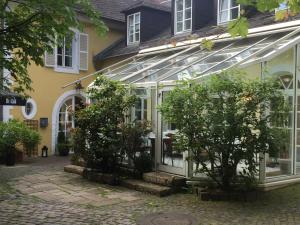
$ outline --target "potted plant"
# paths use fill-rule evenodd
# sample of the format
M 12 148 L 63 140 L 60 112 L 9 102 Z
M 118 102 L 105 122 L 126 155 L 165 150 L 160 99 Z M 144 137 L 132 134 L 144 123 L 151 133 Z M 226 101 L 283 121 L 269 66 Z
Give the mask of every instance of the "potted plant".
M 41 137 L 38 132 L 35 131 L 29 128 L 26 128 L 23 133 L 22 137 L 22 141 L 23 145 L 27 150 L 28 151 L 28 155 L 31 156 L 32 152 L 36 146 L 40 143 L 41 139 Z
M 69 155 L 70 145 L 71 144 L 69 144 L 64 132 L 60 132 L 58 133 L 57 144 L 57 150 L 60 156 L 67 156 Z

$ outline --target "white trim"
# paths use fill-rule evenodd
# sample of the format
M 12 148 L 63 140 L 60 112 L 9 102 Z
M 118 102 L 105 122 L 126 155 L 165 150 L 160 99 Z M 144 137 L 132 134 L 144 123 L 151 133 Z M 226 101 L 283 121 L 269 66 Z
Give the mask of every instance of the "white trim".
M 81 96 L 85 98 L 87 98 L 86 94 L 84 92 L 76 90 L 71 90 L 64 93 L 64 94 L 59 97 L 54 105 L 52 113 L 52 134 L 51 145 L 52 153 L 55 154 L 56 139 L 56 135 L 58 130 L 58 124 L 57 124 L 59 117 L 59 112 L 62 105 L 67 99 L 73 96 Z
M 21 110 L 22 110 L 23 117 L 28 120 L 30 120 L 34 118 L 37 112 L 37 105 L 35 101 L 31 98 L 27 100 L 26 103 L 27 105 L 27 103 L 31 103 L 32 105 L 32 112 L 28 115 L 26 114 L 25 107 L 27 106 L 22 106 Z
M 201 43 L 204 39 L 211 40 L 221 40 L 231 38 L 233 37 L 228 33 L 224 33 L 220 35 L 214 35 L 206 37 L 199 38 L 194 40 L 188 40 L 176 43 L 176 47 L 173 46 L 175 45 L 169 44 L 163 45 L 155 47 L 147 48 L 140 51 L 139 54 L 141 54 L 156 51 L 169 49 L 173 49 L 177 47 L 193 44 Z M 258 34 L 262 32 L 264 32 L 281 29 L 285 29 L 295 27 L 295 30 L 300 24 L 300 20 L 286 22 L 270 25 L 254 28 L 249 29 L 248 36 L 252 35 L 253 34 Z
M 127 45 L 132 45 L 139 44 L 141 39 L 141 12 L 136 12 L 138 13 L 131 14 L 127 16 Z M 129 29 L 129 25 L 130 27 L 129 21 L 129 17 L 130 17 L 133 16 L 133 40 L 131 43 L 129 40 L 129 34 L 130 36 Z M 139 22 L 138 24 L 140 28 L 139 29 L 139 39 L 137 42 L 136 37 L 136 18 L 138 14 L 139 16 Z
M 174 34 L 177 35 L 190 32 L 192 31 L 193 21 L 193 0 L 191 0 L 191 8 L 190 6 L 191 12 L 191 19 L 190 17 L 191 23 L 191 27 L 190 29 L 186 29 L 185 25 L 185 21 L 190 19 L 186 19 L 186 12 L 185 14 L 186 6 L 186 0 L 181 0 L 183 4 L 182 19 L 182 31 L 177 31 L 177 0 L 175 0 L 174 15 Z

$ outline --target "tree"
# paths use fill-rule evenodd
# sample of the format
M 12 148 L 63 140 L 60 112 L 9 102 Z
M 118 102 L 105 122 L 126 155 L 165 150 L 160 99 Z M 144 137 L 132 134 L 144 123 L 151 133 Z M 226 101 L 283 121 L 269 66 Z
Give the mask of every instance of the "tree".
M 31 85 L 31 80 L 27 71 L 28 66 L 33 63 L 43 66 L 43 56 L 45 51 L 51 52 L 57 40 L 60 40 L 70 32 L 70 28 L 82 29 L 82 24 L 79 19 L 79 16 L 83 16 L 88 17 L 95 27 L 99 34 L 105 34 L 107 28 L 100 17 L 100 13 L 93 8 L 90 0 L 4 0 L 0 0 L 0 68 L 8 70 L 11 76 L 4 76 L 0 81 L 1 86 L 4 82 L 4 88 L 9 88 L 13 82 L 14 91 L 24 94 L 26 90 L 32 90 Z
M 93 83 L 93 87 L 88 90 L 89 97 L 90 97 L 94 103 L 76 114 L 75 121 L 77 126 L 74 143 L 82 142 L 80 143 L 81 148 L 80 153 L 87 164 L 87 167 L 100 170 L 103 172 L 108 173 L 117 172 L 123 157 L 122 152 L 121 139 L 120 135 L 121 129 L 121 125 L 124 121 L 125 115 L 133 105 L 134 106 L 136 99 L 134 95 L 130 95 L 129 90 L 122 84 L 116 81 L 112 81 L 100 75 Z
M 284 10 L 276 11 L 274 20 L 281 21 L 286 20 L 290 17 L 300 13 L 300 4 L 299 0 L 244 0 L 237 0 L 237 3 L 241 4 L 245 6 L 251 6 L 255 8 L 260 12 L 264 13 L 269 12 L 274 12 L 277 7 L 278 9 L 281 4 L 286 4 L 288 9 Z M 247 14 L 248 13 L 243 10 L 242 9 L 240 17 L 236 20 L 235 21 L 231 21 L 228 25 L 228 29 L 229 33 L 233 36 L 237 36 L 240 35 L 244 37 L 247 36 L 249 24 L 248 23 Z
M 287 143 L 285 138 L 287 131 L 283 126 L 287 124 L 288 112 L 288 105 L 284 99 L 284 95 L 279 89 L 278 82 L 269 80 L 259 81 L 260 80 L 250 81 L 243 77 L 239 71 L 229 71 L 213 77 L 209 80 L 201 83 L 183 83 L 172 90 L 160 107 L 160 110 L 164 119 L 171 123 L 175 123 L 178 133 L 175 138 L 175 147 L 181 151 L 189 151 L 191 154 L 191 158 L 196 165 L 195 173 L 204 173 L 214 181 L 220 189 L 227 191 L 233 190 L 237 184 L 244 184 L 247 188 L 248 184 L 253 184 L 256 179 L 258 168 L 257 156 L 261 153 L 274 153 L 279 151 L 283 145 Z

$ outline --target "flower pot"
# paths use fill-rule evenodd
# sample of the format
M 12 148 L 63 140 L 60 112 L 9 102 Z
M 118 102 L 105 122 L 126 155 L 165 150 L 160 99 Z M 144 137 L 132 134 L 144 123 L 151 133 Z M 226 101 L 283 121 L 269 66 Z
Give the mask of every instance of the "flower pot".
M 8 166 L 14 166 L 16 162 L 16 155 L 15 150 L 10 150 L 6 152 L 5 160 L 5 164 Z
M 70 147 L 69 144 L 60 143 L 58 144 L 57 145 L 57 149 L 60 156 L 67 156 L 69 155 L 69 151 Z

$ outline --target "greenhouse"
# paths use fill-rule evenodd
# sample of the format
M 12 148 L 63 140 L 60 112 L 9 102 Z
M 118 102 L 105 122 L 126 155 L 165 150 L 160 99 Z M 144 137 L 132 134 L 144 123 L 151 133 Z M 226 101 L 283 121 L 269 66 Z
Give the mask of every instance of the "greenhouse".
M 221 38 L 213 39 L 214 45 L 211 51 L 202 47 L 199 40 L 188 44 L 179 43 L 175 46 L 156 47 L 143 50 L 138 54 L 110 66 L 97 72 L 105 75 L 110 79 L 120 81 L 127 85 L 137 86 L 139 99 L 132 111 L 131 120 L 144 120 L 151 121 L 152 129 L 148 142 L 151 147 L 156 170 L 189 177 L 196 177 L 201 175 L 193 173 L 193 164 L 187 160 L 188 152 L 182 153 L 175 152 L 172 147 L 172 137 L 176 132 L 176 124 L 170 124 L 164 121 L 157 109 L 157 105 L 161 104 L 168 93 L 180 80 L 190 80 L 201 82 L 211 75 L 233 68 L 240 68 L 248 74 L 251 79 L 262 79 L 272 76 L 280 80 L 283 90 L 287 97 L 292 110 L 289 117 L 289 141 L 284 149 L 277 156 L 267 155 L 255 155 L 259 172 L 258 176 L 261 184 L 265 187 L 271 187 L 275 185 L 283 185 L 287 183 L 300 181 L 300 79 L 300 57 L 298 44 L 300 40 L 300 27 L 275 29 L 261 32 L 249 33 L 248 38 L 235 38 L 228 36 Z

